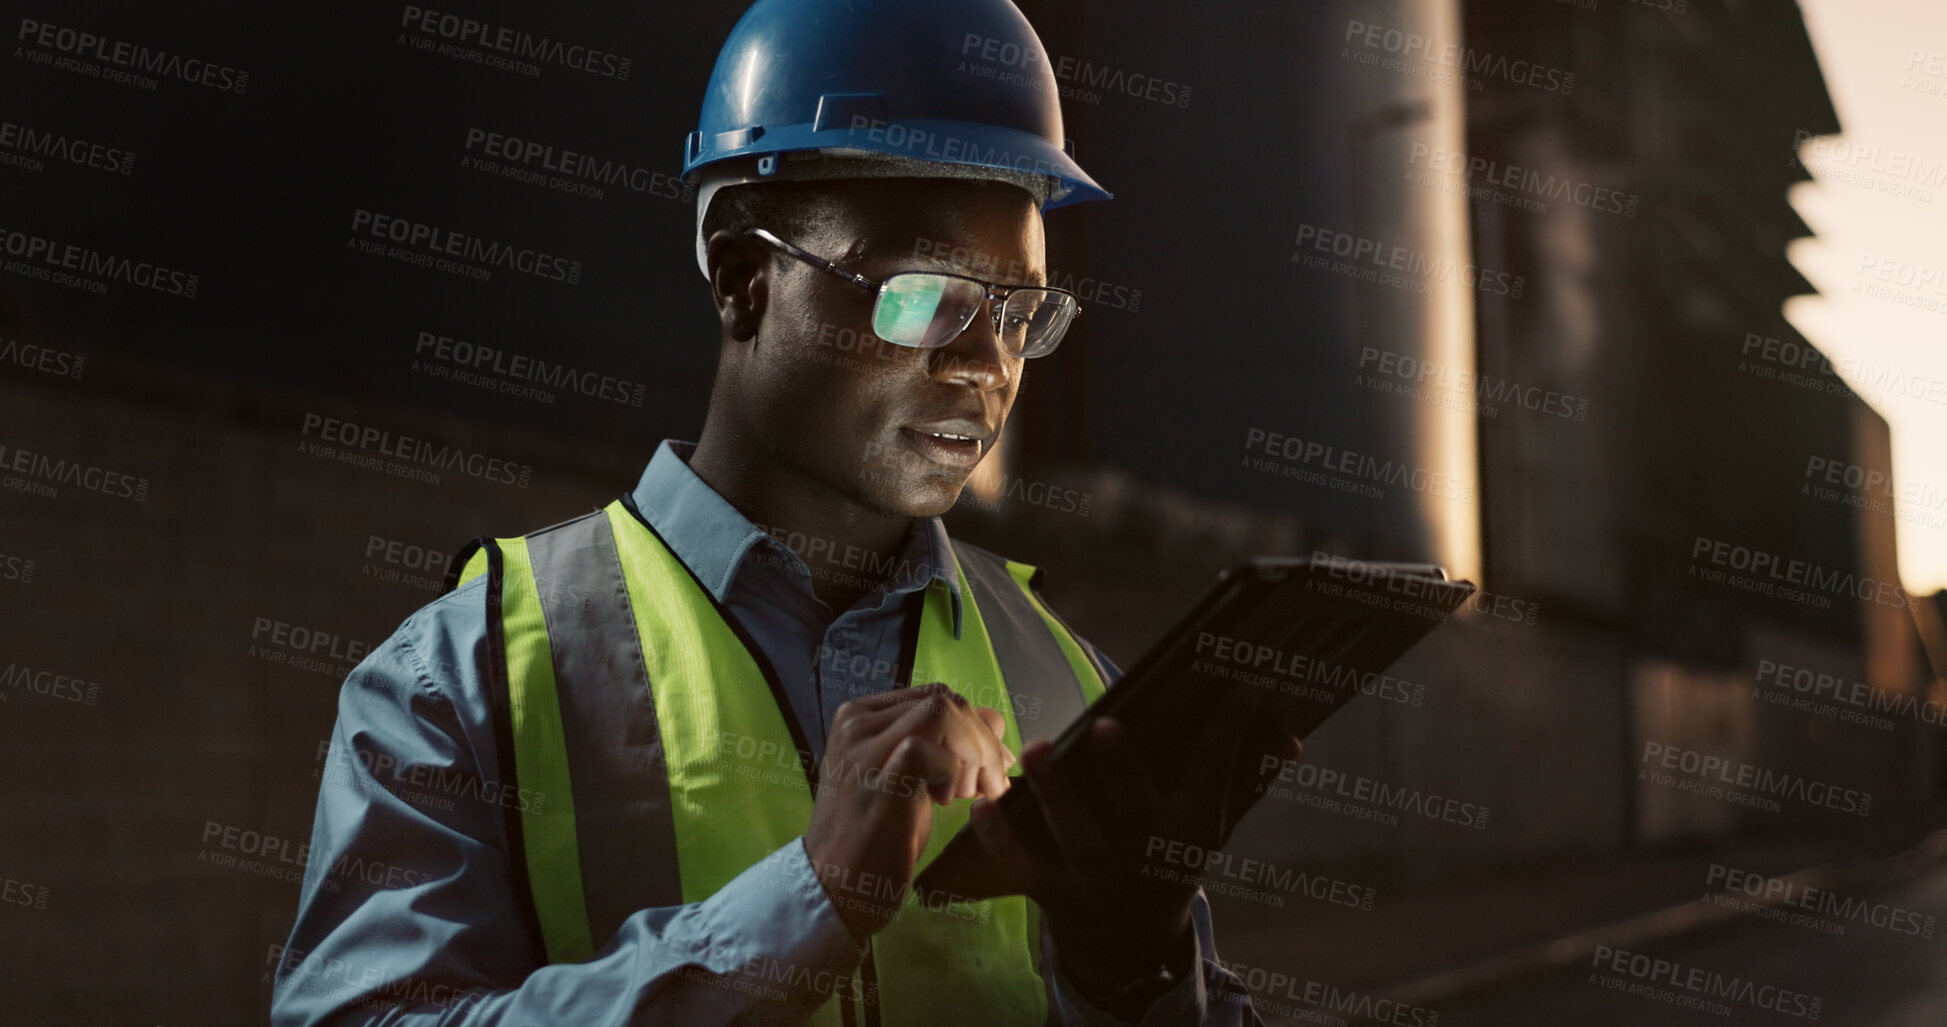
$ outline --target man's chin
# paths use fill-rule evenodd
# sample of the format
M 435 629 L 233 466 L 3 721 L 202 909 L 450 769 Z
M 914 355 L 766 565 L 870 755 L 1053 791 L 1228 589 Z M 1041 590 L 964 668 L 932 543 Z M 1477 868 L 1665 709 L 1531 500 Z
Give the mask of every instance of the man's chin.
M 869 490 L 866 494 L 867 503 L 882 514 L 919 519 L 943 515 L 954 507 L 965 485 L 965 476 L 952 480 L 931 476 L 920 476 L 913 480 L 902 482 L 890 489 Z

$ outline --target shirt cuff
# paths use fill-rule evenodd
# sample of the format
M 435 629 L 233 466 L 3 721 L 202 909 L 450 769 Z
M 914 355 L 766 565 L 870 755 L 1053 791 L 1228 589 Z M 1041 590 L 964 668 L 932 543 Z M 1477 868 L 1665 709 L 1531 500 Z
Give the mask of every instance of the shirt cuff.
M 1080 994 L 1062 969 L 1053 940 L 1044 927 L 1042 943 L 1048 964 L 1054 969 L 1052 992 L 1060 1023 L 1066 1027 L 1165 1027 L 1169 1025 L 1198 1025 L 1203 1023 L 1208 1005 L 1208 992 L 1205 982 L 1205 964 L 1194 936 L 1186 942 L 1195 951 L 1190 971 L 1168 991 L 1155 999 L 1134 1025 L 1096 1007 Z
M 716 939 L 708 962 L 722 968 L 761 964 L 754 969 L 789 972 L 782 979 L 810 981 L 821 999 L 837 993 L 819 982 L 839 986 L 833 976 L 849 979 L 863 958 L 865 950 L 853 937 L 829 899 L 799 838 L 771 853 L 725 885 L 705 903 L 708 910 L 705 936 Z

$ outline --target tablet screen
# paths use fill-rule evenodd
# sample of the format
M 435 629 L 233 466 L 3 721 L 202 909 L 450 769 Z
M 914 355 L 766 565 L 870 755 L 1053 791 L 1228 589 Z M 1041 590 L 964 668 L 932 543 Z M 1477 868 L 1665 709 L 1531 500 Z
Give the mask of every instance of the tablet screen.
M 1303 738 L 1354 697 L 1387 688 L 1385 670 L 1473 593 L 1472 583 L 1447 580 L 1437 566 L 1346 560 L 1345 558 L 1259 558 L 1226 571 L 1128 671 L 1105 695 L 1074 720 L 1055 741 L 1055 760 L 1063 759 L 1099 717 L 1115 716 L 1136 756 L 1143 761 L 1160 787 L 1169 788 L 1194 760 L 1211 758 L 1211 754 L 1188 751 L 1182 739 L 1196 737 L 1227 696 L 1243 688 L 1246 717 L 1278 717 L 1289 734 Z M 980 845 L 968 827 L 955 837 L 915 879 L 920 887 L 954 891 L 979 872 Z M 1016 787 L 997 802 L 1029 846 L 1052 846 L 1031 789 Z

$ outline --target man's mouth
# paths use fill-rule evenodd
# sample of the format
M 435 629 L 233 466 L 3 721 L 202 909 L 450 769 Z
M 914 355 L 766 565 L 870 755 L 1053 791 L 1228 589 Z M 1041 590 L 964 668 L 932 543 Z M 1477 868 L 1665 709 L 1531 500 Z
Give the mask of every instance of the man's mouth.
M 984 445 L 982 436 L 938 427 L 901 427 L 901 433 L 917 451 L 934 462 L 958 469 L 969 469 L 976 465 L 982 457 Z

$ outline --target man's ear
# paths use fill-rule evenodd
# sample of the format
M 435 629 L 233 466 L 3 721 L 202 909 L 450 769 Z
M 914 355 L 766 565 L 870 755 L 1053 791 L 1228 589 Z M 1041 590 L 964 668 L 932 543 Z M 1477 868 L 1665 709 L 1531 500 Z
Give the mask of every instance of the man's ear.
M 735 341 L 746 341 L 754 337 L 767 306 L 770 280 L 770 249 L 759 241 L 725 229 L 714 232 L 706 242 L 706 262 L 713 291 L 713 300 L 725 333 Z

